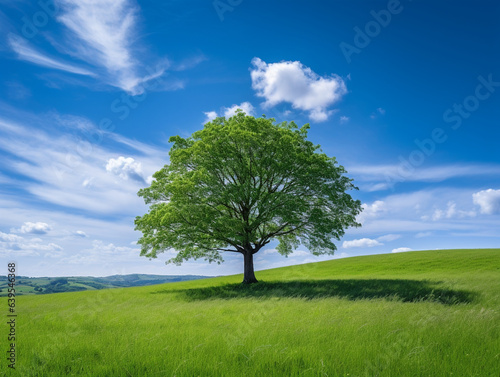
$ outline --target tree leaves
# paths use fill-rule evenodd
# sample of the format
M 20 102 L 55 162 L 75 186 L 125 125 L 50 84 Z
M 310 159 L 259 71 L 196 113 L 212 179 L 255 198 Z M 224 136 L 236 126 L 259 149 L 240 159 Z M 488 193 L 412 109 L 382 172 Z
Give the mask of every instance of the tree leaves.
M 276 250 L 287 256 L 302 243 L 315 255 L 332 254 L 336 248 L 331 239 L 339 240 L 348 226 L 360 226 L 354 219 L 361 210 L 361 204 L 345 192 L 356 188 L 345 174 L 344 168 L 320 151 L 320 147 L 307 140 L 308 124 L 300 128 L 293 122 L 275 123 L 275 119 L 255 118 L 239 112 L 231 118 L 217 118 L 188 138 L 173 136 L 169 140 L 173 145 L 169 153 L 170 163 L 154 174 L 152 184 L 138 193 L 150 207 L 149 212 L 135 220 L 136 229 L 144 233 L 140 240 L 141 255 L 152 258 L 171 248 L 179 253 L 167 262 L 180 263 L 191 258 L 204 258 L 210 262 L 222 262 L 222 251 L 255 253 L 275 238 L 280 242 Z

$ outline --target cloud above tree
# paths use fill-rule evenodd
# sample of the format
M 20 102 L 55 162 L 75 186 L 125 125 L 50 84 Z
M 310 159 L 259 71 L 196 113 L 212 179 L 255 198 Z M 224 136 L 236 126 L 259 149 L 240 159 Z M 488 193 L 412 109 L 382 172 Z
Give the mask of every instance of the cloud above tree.
M 328 76 L 320 76 L 298 61 L 284 61 L 277 63 L 267 63 L 256 56 L 252 61 L 251 75 L 252 87 L 258 96 L 265 98 L 264 107 L 271 107 L 283 102 L 291 104 L 293 108 L 308 112 L 308 116 L 313 122 L 325 122 L 334 111 L 328 108 L 340 100 L 347 91 L 344 81 L 341 77 L 335 74 Z

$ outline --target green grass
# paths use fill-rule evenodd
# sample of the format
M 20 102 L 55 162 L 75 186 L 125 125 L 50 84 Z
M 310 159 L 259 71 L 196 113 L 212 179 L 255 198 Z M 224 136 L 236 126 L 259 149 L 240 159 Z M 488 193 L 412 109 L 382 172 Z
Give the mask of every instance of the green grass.
M 350 258 L 256 272 L 258 285 L 241 286 L 242 275 L 151 286 L 18 297 L 17 370 L 7 375 L 36 376 L 270 376 L 457 376 L 499 377 L 500 372 L 500 249 L 423 251 Z M 5 358 L 1 370 L 8 373 Z M 7 348 L 2 335 L 2 350 Z M 2 307 L 6 308 L 6 299 L 2 298 Z

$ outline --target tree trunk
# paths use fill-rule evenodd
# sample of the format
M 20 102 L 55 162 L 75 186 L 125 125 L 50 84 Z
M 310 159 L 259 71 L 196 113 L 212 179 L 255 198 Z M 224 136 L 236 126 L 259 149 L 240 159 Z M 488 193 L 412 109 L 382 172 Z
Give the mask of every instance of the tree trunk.
M 257 283 L 258 282 L 256 278 L 255 279 L 253 260 L 253 255 L 252 251 L 246 251 L 244 255 L 244 278 L 242 283 L 245 284 Z

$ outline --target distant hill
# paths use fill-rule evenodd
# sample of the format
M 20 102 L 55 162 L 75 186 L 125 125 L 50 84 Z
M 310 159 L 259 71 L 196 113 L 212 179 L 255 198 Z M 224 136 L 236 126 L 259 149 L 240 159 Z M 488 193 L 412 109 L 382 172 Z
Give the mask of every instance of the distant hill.
M 189 275 L 160 275 L 138 274 L 131 274 L 127 275 L 114 275 L 106 277 L 38 277 L 16 276 L 16 295 L 43 294 L 65 292 L 92 290 L 96 290 L 108 288 L 118 288 L 150 285 L 208 278 L 211 276 Z M 8 286 L 7 277 L 5 276 L 0 283 L 0 296 L 6 296 L 8 291 Z

